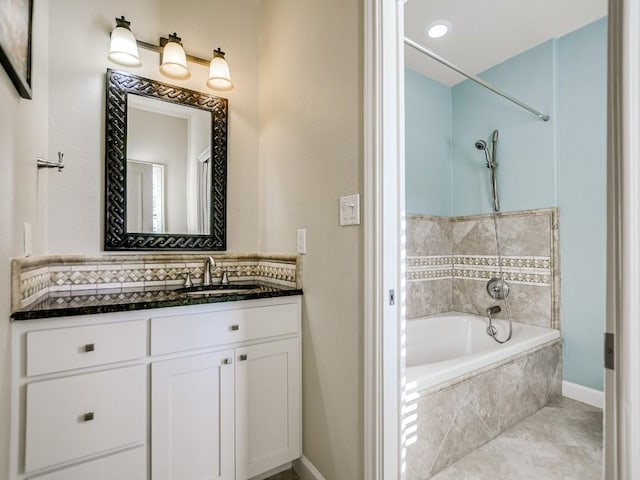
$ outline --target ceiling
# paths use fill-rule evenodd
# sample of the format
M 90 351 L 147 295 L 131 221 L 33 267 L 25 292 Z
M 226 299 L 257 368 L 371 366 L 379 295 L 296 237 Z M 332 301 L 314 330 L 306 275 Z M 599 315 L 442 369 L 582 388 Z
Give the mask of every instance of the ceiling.
M 405 5 L 405 35 L 469 73 L 477 74 L 507 59 L 525 51 L 549 39 L 562 36 L 606 15 L 607 11 L 607 0 L 408 0 Z M 436 62 L 425 55 L 405 45 L 405 58 L 406 66 L 447 85 L 453 85 L 463 80 L 462 76 Z M 448 34 L 438 40 L 425 37 L 424 30 L 426 26 L 437 20 L 448 20 L 452 26 Z

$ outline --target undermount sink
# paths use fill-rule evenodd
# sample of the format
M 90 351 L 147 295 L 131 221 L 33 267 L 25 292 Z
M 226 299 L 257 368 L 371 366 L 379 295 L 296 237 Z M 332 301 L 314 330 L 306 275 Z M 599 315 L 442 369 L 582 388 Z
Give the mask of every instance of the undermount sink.
M 223 295 L 242 293 L 245 293 L 257 289 L 259 285 L 245 284 L 228 284 L 224 285 L 218 284 L 214 285 L 202 286 L 180 289 L 179 292 L 185 295 L 192 296 L 200 296 Z

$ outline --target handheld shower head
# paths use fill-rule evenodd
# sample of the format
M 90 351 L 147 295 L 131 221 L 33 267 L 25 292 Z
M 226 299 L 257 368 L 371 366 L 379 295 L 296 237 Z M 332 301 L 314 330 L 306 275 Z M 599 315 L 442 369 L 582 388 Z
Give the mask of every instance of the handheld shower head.
M 491 155 L 487 147 L 487 143 L 483 140 L 482 139 L 478 139 L 475 143 L 475 147 L 476 149 L 484 151 L 486 159 L 486 163 L 488 168 L 492 168 L 493 163 L 492 160 Z
M 492 152 L 490 152 L 487 145 L 487 142 L 481 139 L 477 140 L 474 145 L 476 149 L 484 151 L 486 162 L 486 167 L 490 170 L 491 182 L 491 189 L 493 204 L 493 209 L 495 213 L 500 211 L 497 192 L 497 179 L 496 172 L 497 168 L 496 157 L 496 146 L 499 133 L 497 129 L 492 132 L 491 145 Z

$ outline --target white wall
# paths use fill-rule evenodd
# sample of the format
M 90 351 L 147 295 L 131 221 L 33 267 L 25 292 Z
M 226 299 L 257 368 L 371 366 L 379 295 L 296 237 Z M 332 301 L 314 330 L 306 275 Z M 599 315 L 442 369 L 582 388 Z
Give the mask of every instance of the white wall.
M 0 256 L 0 355 L 0 480 L 8 479 L 9 423 L 9 376 L 10 354 L 9 344 L 10 284 L 10 259 L 23 254 L 23 222 L 32 223 L 33 233 L 33 254 L 41 253 L 44 249 L 45 222 L 43 205 L 48 179 L 57 174 L 52 171 L 37 171 L 34 160 L 38 156 L 46 156 L 48 143 L 47 132 L 48 102 L 48 31 L 47 14 L 49 7 L 49 0 L 37 0 L 34 10 L 34 26 L 32 50 L 33 60 L 32 78 L 33 100 L 25 100 L 20 98 L 4 70 L 0 67 Z
M 303 260 L 303 439 L 303 453 L 328 480 L 362 480 L 363 446 L 363 367 L 362 363 L 363 299 L 363 236 L 361 227 L 339 227 L 338 196 L 362 191 L 362 107 L 363 87 L 362 2 L 355 0 L 262 0 L 260 111 L 261 249 L 270 252 L 295 252 L 296 229 L 305 227 L 308 232 L 308 253 Z
M 230 98 L 228 166 L 228 224 L 227 242 L 229 251 L 256 251 L 258 247 L 258 213 L 256 208 L 258 191 L 258 48 L 259 4 L 254 0 L 191 0 L 187 2 L 170 2 L 166 0 L 140 0 L 133 2 L 122 0 L 57 0 L 51 5 L 50 58 L 51 80 L 50 84 L 49 155 L 64 149 L 67 166 L 64 173 L 49 183 L 49 230 L 48 253 L 57 254 L 98 253 L 103 247 L 105 73 L 107 68 L 116 68 L 161 81 L 168 81 L 158 73 L 158 54 L 141 49 L 143 67 L 126 69 L 110 63 L 106 58 L 109 46 L 109 33 L 114 25 L 116 16 L 125 15 L 132 23 L 131 27 L 138 39 L 157 44 L 159 38 L 175 31 L 181 36 L 187 53 L 210 59 L 212 50 L 219 46 L 227 53 L 235 89 L 218 95 Z M 192 79 L 176 83 L 191 89 L 216 94 L 205 86 L 208 71 L 207 67 L 191 64 Z

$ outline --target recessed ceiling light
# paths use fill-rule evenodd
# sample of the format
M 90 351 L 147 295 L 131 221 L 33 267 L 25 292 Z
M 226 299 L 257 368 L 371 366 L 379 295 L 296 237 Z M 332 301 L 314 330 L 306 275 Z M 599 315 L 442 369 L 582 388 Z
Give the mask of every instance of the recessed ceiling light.
M 451 23 L 443 20 L 439 20 L 428 25 L 425 29 L 425 35 L 431 38 L 436 39 L 442 37 L 448 33 L 451 27 Z

